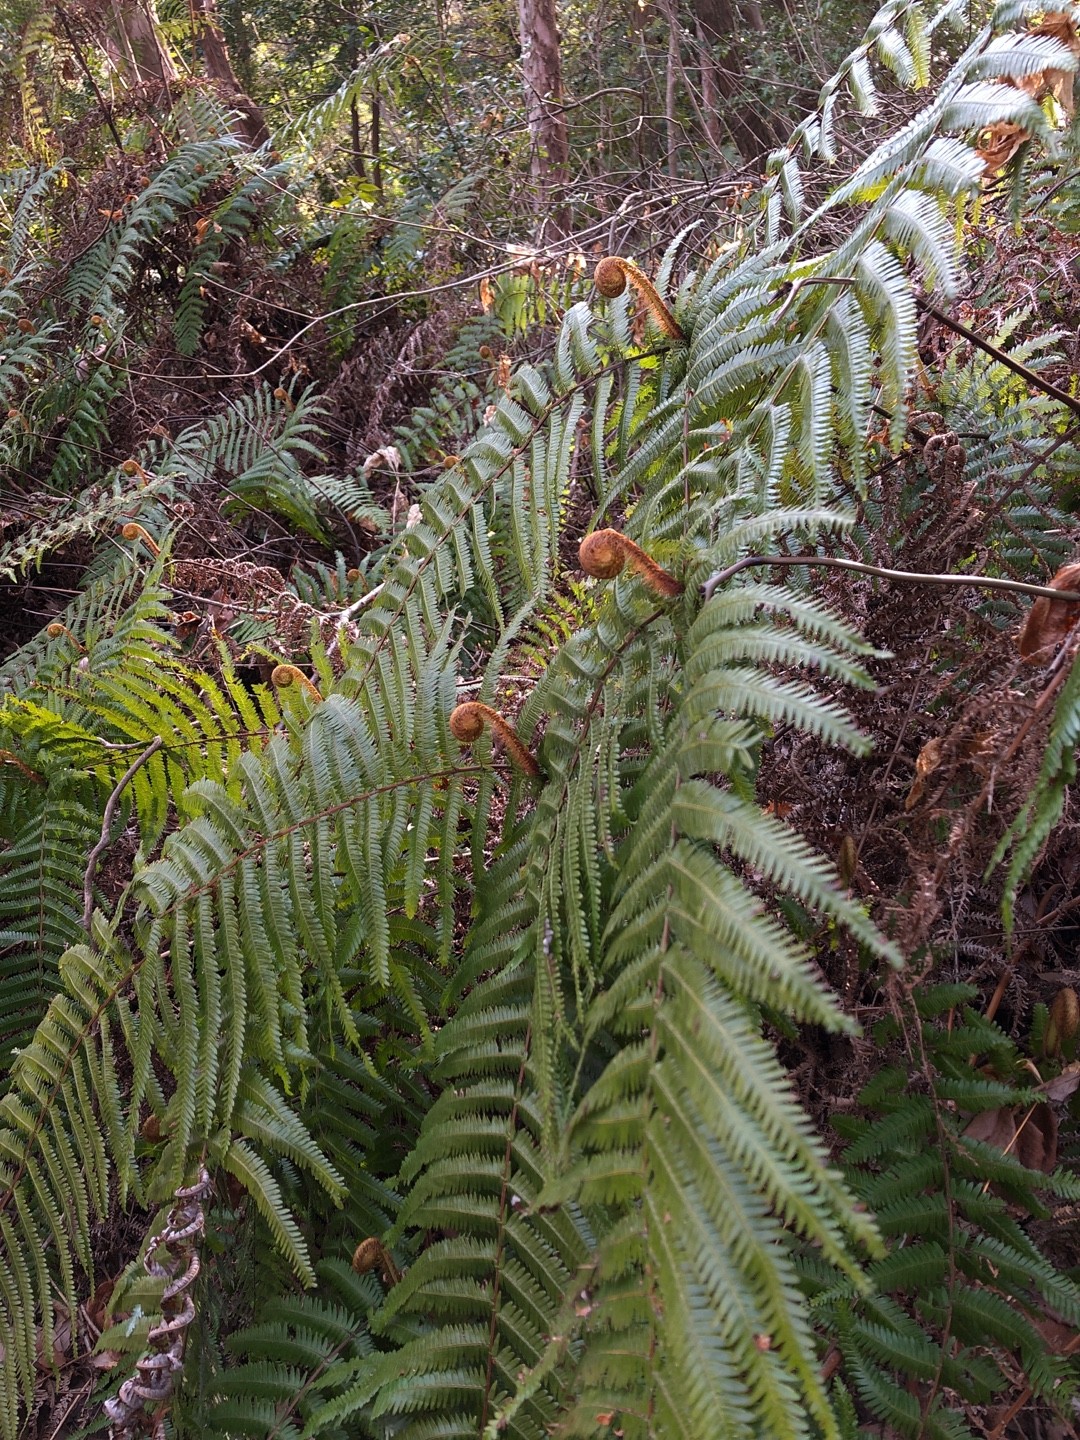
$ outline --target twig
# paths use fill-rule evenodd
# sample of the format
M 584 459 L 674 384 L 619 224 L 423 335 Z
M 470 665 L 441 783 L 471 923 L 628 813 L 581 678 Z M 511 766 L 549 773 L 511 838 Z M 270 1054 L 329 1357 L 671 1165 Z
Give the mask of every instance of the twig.
M 1080 592 L 1053 588 L 1048 586 L 983 575 L 934 574 L 893 570 L 841 558 L 809 555 L 792 556 L 747 556 L 711 576 L 703 588 L 705 599 L 710 599 L 717 589 L 742 570 L 758 565 L 829 567 L 873 575 L 885 579 L 950 587 L 977 587 L 1043 597 L 1058 601 L 1080 601 Z
M 93 881 L 100 856 L 110 843 L 110 830 L 122 793 L 137 772 L 163 745 L 164 737 L 158 734 L 150 744 L 132 763 L 111 792 L 106 805 L 99 839 L 89 854 L 84 877 L 84 907 L 81 924 L 89 936 L 93 902 Z
M 358 599 L 340 612 L 336 619 L 338 625 L 345 623 L 374 600 L 383 590 L 385 581 L 373 587 Z
M 1025 1385 L 1005 1412 L 997 1419 L 992 1429 L 986 1431 L 987 1440 L 1001 1440 L 1006 1428 L 1031 1398 L 1033 1392 L 1030 1385 Z M 1060 1357 L 1065 1357 L 1075 1352 L 1080 1346 L 1080 1334 L 1076 1334 L 1059 1350 L 1053 1352 Z
M 921 310 L 1023 378 L 1035 388 L 1056 399 L 1076 414 L 1080 416 L 1080 401 L 1049 381 L 1042 378 L 1034 371 L 989 342 L 961 322 L 951 318 L 929 302 L 920 299 L 916 302 Z
M 103 114 L 105 121 L 119 152 L 123 155 L 123 144 L 110 109 L 104 98 L 85 58 L 62 6 L 56 4 L 55 11 L 72 46 L 75 56 L 93 91 Z
M 327 654 L 330 655 L 339 650 L 344 625 L 369 604 L 383 591 L 385 581 L 374 587 L 344 609 L 336 617 L 336 626 L 334 635 L 327 647 Z

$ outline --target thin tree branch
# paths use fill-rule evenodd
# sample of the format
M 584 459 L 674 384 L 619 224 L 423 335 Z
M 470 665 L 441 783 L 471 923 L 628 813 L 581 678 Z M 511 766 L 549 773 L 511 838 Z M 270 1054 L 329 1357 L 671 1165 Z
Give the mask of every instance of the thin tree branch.
M 885 579 L 950 587 L 974 587 L 1018 593 L 1060 601 L 1080 601 L 1080 592 L 1053 588 L 1048 586 L 983 575 L 937 574 L 892 570 L 841 558 L 810 555 L 791 556 L 747 556 L 711 576 L 703 588 L 705 599 L 710 599 L 717 589 L 742 570 L 755 566 L 816 566 L 836 568 L 872 575 Z
M 150 744 L 132 763 L 111 792 L 106 805 L 99 839 L 89 854 L 84 877 L 84 907 L 81 924 L 89 936 L 93 902 L 93 881 L 100 856 L 110 844 L 110 831 L 122 793 L 137 772 L 163 745 L 164 737 L 158 734 Z
M 1029 384 L 1056 399 L 1075 414 L 1080 415 L 1080 401 L 1049 381 L 1045 380 L 1034 371 L 989 342 L 961 322 L 951 318 L 931 303 L 918 298 L 917 303 L 921 310 L 1026 380 Z
M 55 9 L 58 17 L 72 47 L 76 58 L 90 85 L 101 109 L 107 126 L 121 155 L 123 154 L 123 144 L 113 118 L 111 110 L 105 100 L 82 52 L 63 7 L 57 3 Z

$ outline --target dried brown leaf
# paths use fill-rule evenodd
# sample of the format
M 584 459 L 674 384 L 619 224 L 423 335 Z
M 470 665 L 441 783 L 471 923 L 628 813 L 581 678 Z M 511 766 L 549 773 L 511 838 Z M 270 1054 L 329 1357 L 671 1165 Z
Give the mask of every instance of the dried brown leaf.
M 1062 12 L 1048 12 L 1039 23 L 1028 27 L 1031 34 L 1049 36 L 1068 48 L 1076 56 L 1080 59 L 1080 34 L 1072 17 Z M 1049 69 L 1040 73 L 1043 86 L 1041 92 L 1030 91 L 1037 99 L 1048 94 L 1056 99 L 1069 119 L 1073 118 L 1075 112 L 1074 91 L 1074 73 L 1062 70 Z
M 1026 661 L 1033 662 L 1046 652 L 1056 648 L 1068 635 L 1080 617 L 1080 602 L 1051 600 L 1041 595 L 1032 606 L 1019 639 L 1020 656 Z M 1072 562 L 1060 568 L 1049 583 L 1050 588 L 1073 591 L 1080 590 L 1080 563 Z
M 942 737 L 932 737 L 922 748 L 916 760 L 916 776 L 905 802 L 905 810 L 910 811 L 923 795 L 927 779 L 937 768 L 940 764 L 943 746 Z
M 1004 168 L 1015 155 L 1021 146 L 1030 138 L 1030 134 L 1020 125 L 1014 122 L 1002 121 L 988 127 L 980 133 L 977 153 L 983 161 L 985 171 L 988 175 L 997 173 Z
M 965 1135 L 984 1142 L 1014 1157 L 1028 1168 L 1048 1173 L 1056 1167 L 1057 1159 L 1058 1124 L 1055 1113 L 1048 1103 L 1040 1101 L 1022 1111 L 1017 1107 L 1002 1107 L 982 1112 L 974 1117 L 965 1128 Z
M 1073 1062 L 1062 1070 L 1058 1076 L 1044 1083 L 1042 1089 L 1048 1100 L 1059 1103 L 1068 1099 L 1080 1088 L 1080 1062 Z

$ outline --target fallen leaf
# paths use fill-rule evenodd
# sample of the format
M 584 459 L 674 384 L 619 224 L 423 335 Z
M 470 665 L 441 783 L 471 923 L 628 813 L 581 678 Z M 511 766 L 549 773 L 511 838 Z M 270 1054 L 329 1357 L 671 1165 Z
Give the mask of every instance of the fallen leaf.
M 1048 1173 L 1056 1167 L 1058 1128 L 1057 1119 L 1051 1106 L 1045 1102 L 1039 1102 L 1021 1111 L 1020 1107 L 1000 1107 L 977 1114 L 965 1128 L 964 1134 L 1012 1155 L 1027 1168 Z
M 1062 1070 L 1060 1074 L 1047 1082 L 1041 1087 L 1048 1100 L 1059 1103 L 1070 1098 L 1080 1087 L 1080 1062 L 1073 1062 Z
M 983 161 L 985 172 L 989 175 L 997 173 L 1005 167 L 1017 152 L 1023 143 L 1030 139 L 1030 134 L 1020 125 L 1014 122 L 1001 121 L 987 128 L 980 133 L 977 153 Z
M 396 474 L 401 471 L 402 463 L 401 455 L 396 446 L 388 445 L 378 449 L 366 458 L 362 467 L 362 471 L 366 476 L 384 465 Z
M 1016 1143 L 1013 1150 L 1020 1162 L 1030 1169 L 1051 1173 L 1057 1165 L 1058 1120 L 1055 1113 L 1049 1103 L 1041 1102 L 1033 1107 L 1026 1119 L 1018 1123 Z
M 99 1333 L 104 1329 L 108 1321 L 107 1305 L 111 1298 L 115 1282 L 113 1278 L 106 1277 L 98 1283 L 91 1297 L 86 1303 L 85 1310 L 87 1318 Z
M 1080 617 L 1080 602 L 1051 600 L 1043 596 L 1036 598 L 1019 638 L 1019 653 L 1025 661 L 1034 662 L 1047 651 L 1054 649 L 1066 638 Z M 1080 591 L 1080 563 L 1072 562 L 1060 568 L 1049 583 L 1050 589 Z
M 973 1117 L 964 1130 L 965 1135 L 993 1146 L 1003 1151 L 1010 1150 L 1015 1141 L 1016 1133 L 1016 1123 L 1014 1111 L 1009 1107 L 999 1107 L 995 1109 L 983 1111 Z
M 110 1370 L 116 1367 L 123 1357 L 119 1351 L 107 1349 L 90 1356 L 89 1365 L 100 1370 Z
M 1041 88 L 1033 88 L 1030 84 L 1021 82 L 1021 87 L 1038 99 L 1050 94 L 1060 104 L 1067 117 L 1071 120 L 1075 114 L 1074 93 L 1074 72 L 1056 69 L 1048 69 L 1026 79 L 1030 81 L 1041 80 Z M 1029 34 L 1047 36 L 1056 40 L 1080 59 L 1080 34 L 1072 17 L 1064 12 L 1047 12 L 1037 24 L 1028 26 Z
M 922 796 L 928 777 L 939 767 L 943 745 L 942 737 L 932 737 L 922 748 L 916 760 L 916 776 L 905 802 L 905 811 L 910 811 Z

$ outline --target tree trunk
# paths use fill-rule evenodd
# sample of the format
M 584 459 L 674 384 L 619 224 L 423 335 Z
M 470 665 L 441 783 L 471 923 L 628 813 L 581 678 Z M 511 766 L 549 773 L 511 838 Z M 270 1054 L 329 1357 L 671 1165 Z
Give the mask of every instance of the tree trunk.
M 178 78 L 178 72 L 161 37 L 153 0 L 109 0 L 98 12 L 102 29 L 102 41 L 114 67 L 128 86 L 149 82 L 165 85 Z
M 350 138 L 353 172 L 361 180 L 366 180 L 366 173 L 364 155 L 361 144 L 361 131 L 358 101 L 354 97 L 350 103 Z
M 244 10 L 244 0 L 225 0 L 220 13 L 224 18 L 224 32 L 228 38 L 226 42 L 233 65 L 244 93 L 250 94 L 255 87 L 256 80 L 250 28 Z
M 377 82 L 374 87 L 370 103 L 371 117 L 370 135 L 371 139 L 372 173 L 372 180 L 380 202 L 383 200 L 382 160 L 381 155 L 381 101 Z
M 716 153 L 721 151 L 721 133 L 719 119 L 719 99 L 716 75 L 716 66 L 706 42 L 699 18 L 696 22 L 696 31 L 700 61 L 700 69 L 703 117 L 706 136 L 711 147 Z
M 711 80 L 724 107 L 722 118 L 742 158 L 751 163 L 758 160 L 773 147 L 774 137 L 766 115 L 755 105 L 743 64 L 739 42 L 740 16 L 732 0 L 694 0 L 694 11 L 709 54 L 703 56 L 703 71 L 711 64 Z
M 562 105 L 561 55 L 555 0 L 518 0 L 522 64 L 527 118 L 531 143 L 530 172 L 536 187 L 536 200 L 542 234 L 550 228 L 563 231 L 567 225 L 565 211 L 557 193 L 567 180 L 568 154 L 567 130 Z
M 679 64 L 679 42 L 677 25 L 671 24 L 669 31 L 669 50 L 667 60 L 665 99 L 665 107 L 667 142 L 667 172 L 670 179 L 678 179 L 679 135 L 676 110 L 677 82 L 677 72 Z
M 262 111 L 245 92 L 233 68 L 224 37 L 217 23 L 214 0 L 190 0 L 196 40 L 204 58 L 208 75 L 225 93 L 228 99 L 240 113 L 243 133 L 252 145 L 263 144 L 270 136 Z

